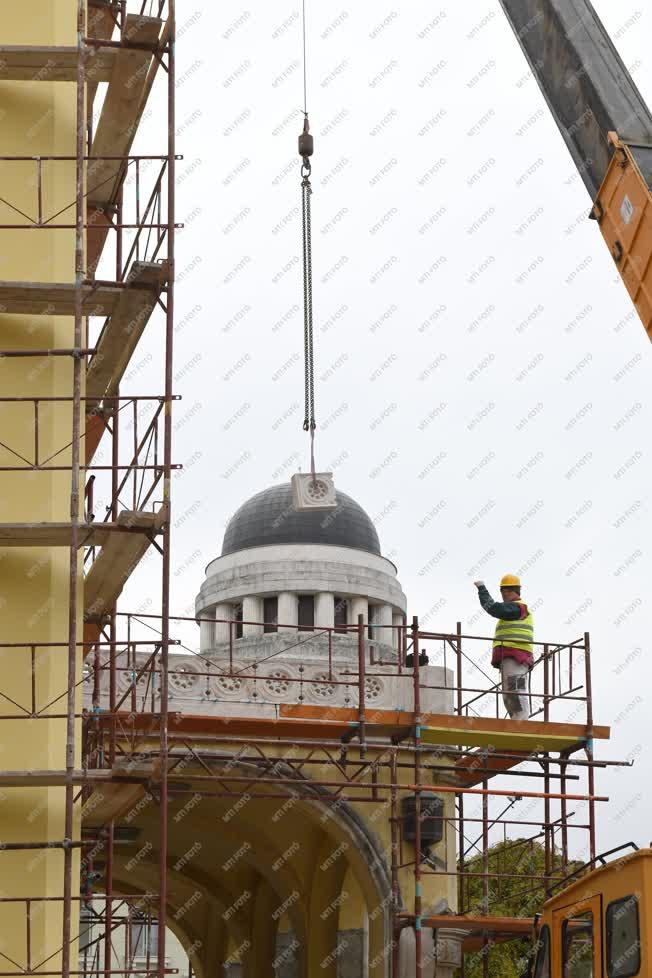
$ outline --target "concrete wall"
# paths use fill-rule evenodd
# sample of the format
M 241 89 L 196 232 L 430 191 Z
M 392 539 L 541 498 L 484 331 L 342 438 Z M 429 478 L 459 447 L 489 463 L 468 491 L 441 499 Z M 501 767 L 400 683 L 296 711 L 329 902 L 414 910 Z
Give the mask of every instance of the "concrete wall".
M 256 547 L 218 558 L 208 565 L 205 580 L 196 601 L 197 614 L 206 613 L 218 603 L 239 601 L 246 595 L 265 595 L 289 592 L 305 594 L 327 592 L 347 597 L 363 596 L 378 603 L 392 606 L 395 611 L 405 611 L 406 599 L 397 579 L 395 566 L 385 558 L 357 550 L 339 547 L 294 544 L 285 546 Z
M 66 549 L 0 549 L 1 642 L 67 642 L 69 556 Z M 57 82 L 4 82 L 0 82 L 0 129 L 3 155 L 75 154 L 75 85 Z M 74 233 L 69 231 L 0 230 L 0 280 L 71 282 L 74 278 Z M 69 517 L 69 473 L 1 473 L 0 522 L 66 521 Z M 1 4 L 2 43 L 9 45 L 76 45 L 76 0 L 23 0 Z M 61 839 L 64 834 L 64 791 L 60 789 L 9 789 L 3 794 L 2 841 Z M 3 721 L 1 769 L 64 768 L 65 722 L 59 720 Z M 35 396 L 70 395 L 73 363 L 67 358 L 14 358 L 0 360 L 0 387 L 3 395 Z M 3 896 L 63 894 L 63 858 L 61 852 L 2 853 L 0 867 Z M 0 315 L 0 349 L 71 347 L 74 323 L 66 317 Z M 51 903 L 32 907 L 33 961 L 50 958 L 48 966 L 55 971 L 60 966 L 61 904 Z M 33 457 L 32 405 L 0 405 L 0 440 L 28 459 Z M 30 215 L 38 211 L 33 164 L 1 162 L 2 196 Z M 76 193 L 74 163 L 44 163 L 44 209 L 48 216 L 72 203 Z M 29 649 L 2 651 L 1 691 L 29 708 L 31 674 Z M 37 698 L 40 707 L 66 691 L 66 652 L 46 653 L 37 648 Z M 55 453 L 71 439 L 71 416 L 68 404 L 41 406 L 40 457 Z M 0 909 L 2 952 L 22 963 L 26 961 L 24 909 L 4 903 Z M 4 205 L 0 209 L 0 224 L 22 219 Z M 20 464 L 16 456 L 3 449 L 0 453 L 1 465 Z M 0 713 L 16 714 L 15 706 L 2 698 Z M 58 456 L 59 465 L 71 460 L 68 450 Z M 79 877 L 75 865 L 73 872 L 73 894 Z

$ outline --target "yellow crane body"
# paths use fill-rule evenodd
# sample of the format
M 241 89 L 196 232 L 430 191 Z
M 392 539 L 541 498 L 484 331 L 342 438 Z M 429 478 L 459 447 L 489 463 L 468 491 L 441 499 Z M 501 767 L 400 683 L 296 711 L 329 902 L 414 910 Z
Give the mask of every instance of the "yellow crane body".
M 546 902 L 536 930 L 536 956 L 531 973 L 532 978 L 630 978 L 649 978 L 652 974 L 652 849 L 641 849 L 604 865 L 573 882 Z
M 652 181 L 652 147 L 629 144 L 621 140 L 615 132 L 609 132 L 609 140 L 615 149 L 590 216 L 597 220 L 599 227 L 648 335 L 652 340 L 652 192 L 650 188 Z

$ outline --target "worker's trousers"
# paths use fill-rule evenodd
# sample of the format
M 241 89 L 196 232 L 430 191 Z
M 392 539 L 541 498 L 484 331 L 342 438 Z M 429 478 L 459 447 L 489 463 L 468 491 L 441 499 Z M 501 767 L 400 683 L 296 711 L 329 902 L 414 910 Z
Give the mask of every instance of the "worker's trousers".
M 505 657 L 501 663 L 502 692 L 504 705 L 512 719 L 528 719 L 530 714 L 530 699 L 528 689 L 528 680 L 529 666 L 510 657 Z

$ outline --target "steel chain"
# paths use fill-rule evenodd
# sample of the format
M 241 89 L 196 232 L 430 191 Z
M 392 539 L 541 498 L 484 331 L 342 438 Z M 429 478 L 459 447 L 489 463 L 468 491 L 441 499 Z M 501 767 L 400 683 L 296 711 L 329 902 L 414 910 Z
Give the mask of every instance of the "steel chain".
M 313 330 L 312 281 L 311 215 L 311 202 L 310 165 L 306 160 L 302 169 L 302 220 L 303 244 L 304 323 L 304 405 L 305 409 L 304 420 L 304 430 L 313 432 L 316 427 L 315 412 Z

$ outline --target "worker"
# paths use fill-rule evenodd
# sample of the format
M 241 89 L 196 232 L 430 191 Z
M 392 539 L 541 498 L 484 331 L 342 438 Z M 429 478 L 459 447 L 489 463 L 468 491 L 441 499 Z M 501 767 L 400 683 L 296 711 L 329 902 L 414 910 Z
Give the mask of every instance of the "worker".
M 533 618 L 526 603 L 521 600 L 521 584 L 518 575 L 506 574 L 500 581 L 501 601 L 495 601 L 489 593 L 483 581 L 473 582 L 477 588 L 480 604 L 488 614 L 497 619 L 493 647 L 491 665 L 501 670 L 501 681 L 504 705 L 512 719 L 528 719 L 530 712 L 528 687 L 529 683 L 529 672 L 533 664 Z
M 82 899 L 84 906 L 87 910 L 92 910 L 92 903 L 95 887 L 98 882 L 102 877 L 102 873 L 98 871 L 93 871 L 90 867 L 82 868 L 81 875 L 81 881 L 80 890 Z

